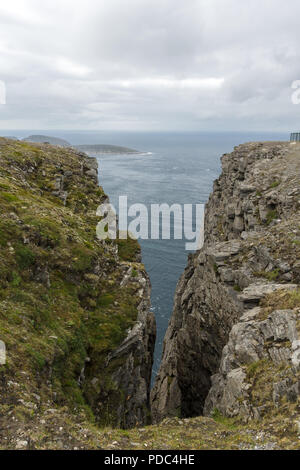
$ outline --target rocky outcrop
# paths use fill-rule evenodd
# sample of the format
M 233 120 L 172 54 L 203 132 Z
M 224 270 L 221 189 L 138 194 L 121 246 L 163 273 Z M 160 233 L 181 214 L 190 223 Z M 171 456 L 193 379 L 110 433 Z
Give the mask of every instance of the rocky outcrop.
M 287 368 L 294 368 L 291 374 L 274 374 L 273 392 L 284 389 L 283 382 L 291 397 L 297 390 L 297 372 L 292 362 L 297 354 L 297 324 L 299 320 L 297 287 L 300 279 L 299 181 L 300 167 L 300 146 L 284 143 L 252 143 L 237 147 L 233 153 L 222 157 L 222 174 L 214 184 L 214 189 L 206 207 L 205 220 L 205 240 L 203 249 L 189 257 L 188 265 L 177 286 L 173 312 L 165 338 L 162 361 L 152 394 L 152 410 L 154 421 L 158 422 L 167 416 L 191 417 L 217 409 L 228 416 L 245 413 L 249 418 L 259 415 L 259 404 L 252 402 L 246 368 L 254 362 L 265 364 L 266 360 L 271 368 L 281 357 Z M 271 296 L 276 297 L 281 290 L 286 297 L 281 309 L 266 307 L 271 318 L 262 320 L 255 319 L 263 302 Z M 282 332 L 282 320 L 286 314 L 289 320 L 288 325 Z M 258 366 L 257 371 L 263 373 Z
M 153 356 L 156 334 L 156 328 L 154 316 L 150 311 L 150 282 L 147 276 L 140 274 L 139 282 L 141 283 L 141 288 L 139 294 L 141 299 L 138 309 L 138 315 L 134 327 L 129 331 L 127 336 L 119 348 L 109 355 L 107 362 L 108 367 L 114 359 L 126 358 L 125 363 L 112 375 L 120 390 L 127 390 L 125 417 L 126 415 L 126 427 L 132 427 L 151 422 L 150 410 L 149 406 L 150 402 L 150 388 L 153 360 Z M 117 411 L 119 422 L 122 423 L 124 414 L 124 406 L 120 404 Z
M 300 352 L 299 329 L 298 324 L 300 311 L 290 310 L 275 310 L 265 318 L 263 308 L 257 307 L 243 314 L 240 320 L 231 330 L 228 343 L 224 348 L 218 374 L 212 376 L 212 386 L 205 403 L 204 414 L 209 416 L 215 409 L 227 416 L 239 416 L 246 419 L 262 417 L 273 408 L 280 407 L 282 397 L 292 403 L 297 403 L 300 392 Z
M 150 385 L 155 337 L 155 318 L 150 309 L 150 281 L 141 262 L 140 248 L 136 240 L 98 240 L 96 233 L 98 206 L 108 200 L 98 182 L 97 161 L 74 149 L 0 139 L 0 340 L 6 345 L 6 365 L 0 365 L 0 447 L 13 447 L 29 440 L 24 430 L 31 436 L 31 446 L 46 416 L 59 420 L 60 415 L 66 413 L 68 420 L 91 420 L 101 425 L 127 428 L 137 425 L 146 425 L 150 420 Z
M 129 155 L 134 154 L 138 154 L 143 153 L 133 149 L 119 146 L 111 145 L 99 144 L 95 144 L 93 145 L 76 145 L 75 147 L 79 150 L 86 152 L 89 154 L 97 155 L 114 154 L 125 154 Z
M 105 366 L 102 377 L 97 370 L 97 360 L 88 362 L 84 375 L 84 387 L 85 393 L 101 424 L 107 424 L 112 423 L 116 426 L 126 428 L 150 424 L 151 420 L 150 405 L 150 388 L 156 333 L 156 324 L 154 315 L 150 310 L 150 296 L 151 290 L 150 281 L 145 271 L 138 269 L 138 263 L 134 268 L 124 262 L 124 277 L 121 283 L 122 288 L 133 283 L 139 285 L 138 296 L 137 316 L 133 327 L 128 330 L 126 338 L 118 347 L 109 353 L 105 359 Z M 104 386 L 109 374 L 110 386 Z M 107 408 L 109 412 L 107 417 Z
M 165 416 L 176 415 L 185 417 L 202 415 L 205 398 L 210 387 L 210 377 L 217 369 L 221 352 L 233 324 L 239 318 L 242 307 L 234 290 L 228 288 L 222 284 L 217 282 L 216 261 L 222 258 L 224 253 L 229 254 L 231 248 L 235 253 L 236 245 L 231 242 L 225 246 L 221 245 L 219 253 L 207 252 L 202 251 L 201 256 L 190 256 L 189 264 L 177 285 L 174 310 L 164 341 L 163 360 L 152 394 L 152 411 L 154 420 L 158 421 Z

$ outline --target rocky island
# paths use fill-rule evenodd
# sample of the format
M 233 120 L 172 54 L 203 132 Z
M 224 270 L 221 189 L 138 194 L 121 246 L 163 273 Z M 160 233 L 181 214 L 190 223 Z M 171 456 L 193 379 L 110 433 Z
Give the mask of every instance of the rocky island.
M 138 151 L 130 148 L 120 146 L 101 144 L 96 144 L 92 145 L 76 145 L 75 147 L 80 150 L 84 152 L 93 154 L 97 155 L 114 154 L 138 154 L 142 153 Z

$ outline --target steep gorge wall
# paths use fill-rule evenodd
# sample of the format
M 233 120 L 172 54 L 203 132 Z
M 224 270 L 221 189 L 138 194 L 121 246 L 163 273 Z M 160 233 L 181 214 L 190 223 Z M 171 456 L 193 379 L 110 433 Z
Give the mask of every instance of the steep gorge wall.
M 51 436 L 60 415 L 66 413 L 64 420 L 71 421 L 84 416 L 102 425 L 117 426 L 126 428 L 150 423 L 150 385 L 156 329 L 154 316 L 150 309 L 150 280 L 141 261 L 139 244 L 132 240 L 111 240 L 99 241 L 96 237 L 96 226 L 99 221 L 95 209 L 108 198 L 98 184 L 97 161 L 85 154 L 70 148 L 59 148 L 44 144 L 32 144 L 0 138 L 0 339 L 6 343 L 7 363 L 0 367 L 0 447 L 14 448 L 26 426 L 34 437 L 42 427 L 47 427 L 49 416 L 54 427 L 45 432 Z
M 216 409 L 229 416 L 243 414 L 248 418 L 258 416 L 262 406 L 255 387 L 264 378 L 270 385 L 264 396 L 270 407 L 278 406 L 279 397 L 288 396 L 297 401 L 299 389 L 299 313 L 300 301 L 298 288 L 300 277 L 300 221 L 299 217 L 300 199 L 300 146 L 283 143 L 252 143 L 239 146 L 231 154 L 222 156 L 222 174 L 214 184 L 214 189 L 206 207 L 205 222 L 205 243 L 203 249 L 189 257 L 188 264 L 177 286 L 174 303 L 174 309 L 165 338 L 162 361 L 152 394 L 152 411 L 154 421 L 158 422 L 167 416 L 189 417 L 212 412 Z M 287 310 L 288 326 L 280 326 Z M 274 314 L 276 298 L 280 307 L 280 314 Z M 284 370 L 279 370 L 280 357 L 285 364 Z M 248 369 L 257 371 L 252 376 Z M 275 354 L 281 347 L 286 349 Z M 266 320 L 268 324 L 261 325 Z

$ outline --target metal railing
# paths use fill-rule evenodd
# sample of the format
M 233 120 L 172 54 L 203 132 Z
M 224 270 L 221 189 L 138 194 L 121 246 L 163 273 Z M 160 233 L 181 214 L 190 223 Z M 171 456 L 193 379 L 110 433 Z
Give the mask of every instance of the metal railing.
M 296 132 L 298 133 L 291 133 L 290 141 L 293 142 L 300 142 L 300 132 Z

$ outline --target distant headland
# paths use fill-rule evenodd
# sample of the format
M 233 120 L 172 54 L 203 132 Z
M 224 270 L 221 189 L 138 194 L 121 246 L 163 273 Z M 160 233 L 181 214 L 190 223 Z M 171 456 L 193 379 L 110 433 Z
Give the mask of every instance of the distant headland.
M 78 150 L 83 151 L 88 153 L 99 154 L 138 154 L 142 153 L 134 149 L 119 146 L 102 144 L 96 144 L 94 145 L 77 145 L 75 146 Z
M 138 150 L 121 146 L 112 145 L 104 144 L 95 144 L 75 145 L 63 139 L 57 137 L 44 135 L 31 135 L 21 140 L 26 142 L 41 143 L 47 143 L 51 145 L 63 147 L 73 147 L 83 152 L 90 153 L 98 155 L 109 154 L 121 154 L 134 155 L 143 154 Z M 14 140 L 18 140 L 17 137 L 6 137 Z

